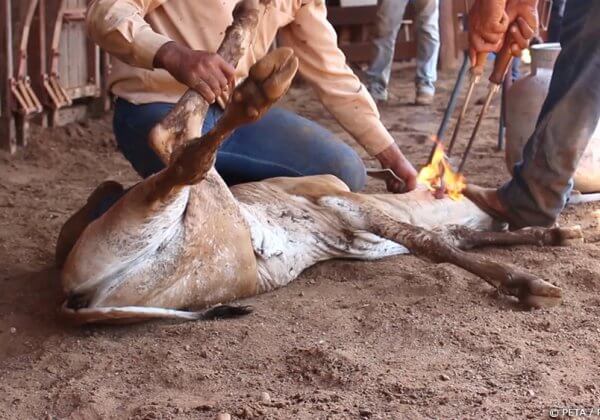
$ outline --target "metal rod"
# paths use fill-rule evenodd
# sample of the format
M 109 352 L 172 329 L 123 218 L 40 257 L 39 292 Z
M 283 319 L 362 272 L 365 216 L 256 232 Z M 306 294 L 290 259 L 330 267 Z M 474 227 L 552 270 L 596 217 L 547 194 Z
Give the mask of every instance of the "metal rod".
M 472 74 L 470 83 L 464 103 L 456 123 L 452 137 L 446 153 L 449 157 L 454 145 L 461 125 L 464 118 L 476 84 L 479 82 L 481 76 Z
M 504 105 L 505 107 L 505 102 L 504 91 L 501 96 L 502 97 L 498 131 L 497 148 L 498 151 L 502 151 L 504 149 L 505 127 L 505 112 Z
M 467 145 L 458 168 L 458 172 L 461 174 L 474 141 L 484 116 L 488 109 L 492 99 L 494 95 L 499 89 L 499 85 L 492 83 L 490 85 L 488 93 L 483 106 L 478 117 L 477 121 Z
M 600 193 L 587 193 L 571 192 L 571 193 L 567 200 L 567 204 L 571 204 L 571 205 L 584 203 L 591 202 L 595 202 L 600 201 Z
M 457 100 L 463 84 L 465 76 L 469 66 L 469 58 L 468 54 L 465 50 L 463 60 L 447 106 L 445 110 L 444 115 L 438 130 L 436 139 L 438 143 L 443 143 L 443 138 L 449 121 L 455 109 Z M 432 148 L 428 159 L 428 163 L 431 163 L 437 144 L 434 144 Z

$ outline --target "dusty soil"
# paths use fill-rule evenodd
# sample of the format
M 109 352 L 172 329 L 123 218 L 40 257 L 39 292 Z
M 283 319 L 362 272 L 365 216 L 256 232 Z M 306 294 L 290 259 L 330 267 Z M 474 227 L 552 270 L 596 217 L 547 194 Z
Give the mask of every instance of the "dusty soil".
M 108 177 L 131 185 L 138 178 L 116 149 L 108 117 L 87 123 L 37 132 L 29 148 L 15 156 L 0 155 L 0 406 L 0 419 L 58 418 L 79 419 L 111 418 L 162 419 L 212 418 L 224 411 L 236 418 L 306 419 L 327 418 L 418 418 L 547 417 L 549 407 L 600 405 L 600 356 L 597 344 L 600 337 L 600 257 L 598 204 L 567 208 L 561 223 L 583 225 L 589 243 L 567 248 L 514 247 L 476 251 L 502 261 L 517 264 L 559 284 L 564 290 L 564 304 L 549 311 L 522 311 L 509 299 L 498 295 L 479 279 L 451 265 L 436 265 L 408 255 L 375 262 L 331 261 L 311 268 L 287 288 L 249 300 L 256 313 L 239 320 L 189 323 L 153 322 L 135 326 L 75 328 L 64 324 L 56 314 L 61 298 L 53 262 L 53 247 L 61 223 L 80 206 L 93 187 Z M 442 74 L 436 104 L 430 108 L 413 107 L 412 68 L 400 67 L 394 72 L 393 99 L 381 109 L 384 122 L 416 165 L 424 162 L 430 148 L 429 135 L 435 133 L 453 81 L 453 74 Z M 502 154 L 494 149 L 498 109 L 497 101 L 490 111 L 467 169 L 468 178 L 482 185 L 495 186 L 507 177 Z M 349 140 L 304 87 L 295 87 L 283 104 L 325 124 Z M 372 192 L 384 188 L 374 180 L 367 189 Z

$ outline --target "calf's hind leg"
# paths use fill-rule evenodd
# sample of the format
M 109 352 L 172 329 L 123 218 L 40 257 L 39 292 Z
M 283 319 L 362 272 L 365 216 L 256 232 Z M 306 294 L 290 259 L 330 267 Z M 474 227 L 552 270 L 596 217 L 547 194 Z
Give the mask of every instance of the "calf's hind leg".
M 243 83 L 236 87 L 232 95 L 232 99 L 225 109 L 223 114 L 213 129 L 200 138 L 191 141 L 175 150 L 171 156 L 170 162 L 167 168 L 157 175 L 155 193 L 155 199 L 161 199 L 175 190 L 190 185 L 197 184 L 203 180 L 214 163 L 217 150 L 222 141 L 230 135 L 232 131 L 241 125 L 256 121 L 287 91 L 298 68 L 298 61 L 290 48 L 280 48 L 273 51 L 256 63 L 250 70 L 249 75 Z
M 517 297 L 526 306 L 536 308 L 554 306 L 561 302 L 562 293 L 559 288 L 530 273 L 507 264 L 495 262 L 479 255 L 468 253 L 462 250 L 477 246 L 530 244 L 543 245 L 563 245 L 582 237 L 579 228 L 535 228 L 512 232 L 480 232 L 460 227 L 447 229 L 440 232 L 431 231 L 411 224 L 398 221 L 382 210 L 374 203 L 357 194 L 341 194 L 346 198 L 345 203 L 351 202 L 356 208 L 351 209 L 354 215 L 360 215 L 359 227 L 375 234 L 403 245 L 414 254 L 438 262 L 447 262 L 458 266 L 480 277 L 501 292 Z M 349 221 L 356 224 L 358 219 Z

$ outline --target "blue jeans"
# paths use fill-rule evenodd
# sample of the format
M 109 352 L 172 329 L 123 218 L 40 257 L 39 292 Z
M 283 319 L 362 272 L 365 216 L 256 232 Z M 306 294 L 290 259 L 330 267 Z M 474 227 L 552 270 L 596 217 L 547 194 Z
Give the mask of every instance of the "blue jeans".
M 377 37 L 373 41 L 376 48 L 376 54 L 367 71 L 369 86 L 376 91 L 381 90 L 386 91 L 390 80 L 392 64 L 397 36 L 402 24 L 404 13 L 409 0 L 381 0 L 377 14 Z M 414 0 L 416 11 L 417 47 L 417 65 L 415 82 L 418 90 L 431 94 L 435 92 L 434 84 L 437 79 L 437 65 L 440 42 L 439 37 L 439 11 L 438 0 Z
M 561 28 L 561 52 L 556 61 L 548 93 L 539 115 L 535 130 L 525 146 L 522 161 L 515 165 L 513 179 L 498 190 L 502 202 L 523 225 L 550 225 L 554 222 L 564 207 L 573 185 L 572 178 L 579 161 L 600 118 L 600 0 L 568 0 Z
M 217 153 L 215 166 L 218 172 L 229 185 L 257 181 L 273 177 L 284 176 L 291 177 L 322 174 L 333 174 L 342 180 L 354 191 L 362 190 L 366 181 L 365 167 L 361 159 L 353 149 L 338 139 L 329 131 L 317 124 L 286 110 L 273 108 L 259 121 L 239 128 L 223 143 Z M 161 170 L 164 166 L 162 162 L 149 146 L 147 139 L 150 131 L 175 105 L 167 103 L 155 103 L 136 105 L 119 98 L 116 102 L 113 124 L 116 140 L 123 154 L 141 176 L 145 178 Z M 222 112 L 218 106 L 214 105 L 209 108 L 202 130 L 203 134 L 208 132 L 220 117 Z

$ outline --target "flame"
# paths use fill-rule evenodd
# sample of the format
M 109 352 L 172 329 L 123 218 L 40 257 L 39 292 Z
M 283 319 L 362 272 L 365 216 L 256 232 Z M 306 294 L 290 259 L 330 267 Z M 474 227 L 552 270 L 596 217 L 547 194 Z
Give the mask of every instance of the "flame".
M 421 169 L 416 180 L 425 186 L 436 194 L 445 189 L 446 194 L 453 200 L 460 200 L 463 196 L 462 192 L 466 186 L 466 181 L 463 175 L 455 172 L 450 165 L 444 152 L 443 147 L 435 138 L 434 140 L 437 145 L 431 163 Z

